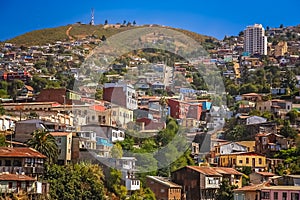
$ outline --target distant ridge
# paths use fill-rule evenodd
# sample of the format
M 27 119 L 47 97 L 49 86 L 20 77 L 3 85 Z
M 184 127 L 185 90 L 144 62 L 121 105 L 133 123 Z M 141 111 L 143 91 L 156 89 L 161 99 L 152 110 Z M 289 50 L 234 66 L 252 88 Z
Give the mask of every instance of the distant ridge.
M 18 45 L 28 46 L 41 45 L 45 45 L 50 43 L 54 43 L 57 41 L 70 41 L 80 39 L 84 37 L 93 35 L 100 38 L 104 35 L 107 38 L 115 34 L 128 30 L 141 27 L 146 27 L 151 25 L 135 26 L 122 26 L 118 24 L 114 25 L 95 25 L 95 26 L 84 24 L 78 23 L 74 24 L 52 28 L 48 28 L 29 32 L 16 37 L 5 41 L 5 42 L 9 42 Z M 165 27 L 167 28 L 179 31 L 183 33 L 201 43 L 216 41 L 217 39 L 186 30 L 175 28 L 169 27 Z M 160 26 L 159 24 L 154 26 Z

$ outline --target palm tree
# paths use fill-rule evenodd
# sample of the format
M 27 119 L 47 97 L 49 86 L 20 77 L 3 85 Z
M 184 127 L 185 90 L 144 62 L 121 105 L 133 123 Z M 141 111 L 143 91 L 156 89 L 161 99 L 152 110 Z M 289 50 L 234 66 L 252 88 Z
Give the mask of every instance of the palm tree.
M 55 138 L 46 130 L 38 129 L 39 130 L 35 130 L 32 134 L 32 138 L 27 141 L 28 146 L 33 148 L 35 149 L 46 156 L 47 156 L 49 165 L 50 164 L 52 164 L 56 162 L 58 157 L 58 146 L 57 146 Z
M 166 119 L 165 112 L 166 106 L 168 105 L 168 101 L 165 96 L 162 96 L 159 101 L 159 105 L 161 106 L 161 121 L 164 122 L 166 121 L 165 117 Z

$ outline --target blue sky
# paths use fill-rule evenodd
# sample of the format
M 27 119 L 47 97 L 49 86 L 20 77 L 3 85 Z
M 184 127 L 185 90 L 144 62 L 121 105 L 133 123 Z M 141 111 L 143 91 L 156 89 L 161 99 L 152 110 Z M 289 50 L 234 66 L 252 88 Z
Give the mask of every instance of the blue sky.
M 2 0 L 1 5 L 0 17 L 1 21 L 0 40 L 2 41 L 30 31 L 45 28 L 60 26 L 74 23 L 80 21 L 87 24 L 90 20 L 91 7 L 95 9 L 95 24 L 103 24 L 106 18 L 109 23 L 123 22 L 123 20 L 131 21 L 135 20 L 139 24 L 158 24 L 187 29 L 195 32 L 212 36 L 221 39 L 226 35 L 236 35 L 248 25 L 259 23 L 263 24 L 264 26 L 277 27 L 281 24 L 287 25 L 296 25 L 300 24 L 299 8 L 300 4 L 299 0 L 274 1 L 264 0 L 239 1 L 235 0 L 228 1 L 222 0 L 204 0 L 187 0 L 183 1 L 173 0 L 174 1 L 154 0 L 150 1 L 144 0 L 129 0 L 125 1 L 117 0 L 75 0 L 71 1 L 67 0 L 59 0 L 44 1 L 30 0 L 26 1 Z

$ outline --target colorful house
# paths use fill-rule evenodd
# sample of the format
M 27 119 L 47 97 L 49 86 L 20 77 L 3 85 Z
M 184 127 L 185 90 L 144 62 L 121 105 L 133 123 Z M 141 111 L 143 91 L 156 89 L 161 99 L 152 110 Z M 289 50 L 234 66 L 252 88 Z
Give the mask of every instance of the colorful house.
M 300 194 L 300 186 L 266 186 L 261 189 L 261 200 L 271 200 L 269 199 L 276 200 L 299 200 Z
M 264 155 L 252 152 L 246 152 L 244 153 L 233 153 L 225 155 L 220 155 L 219 164 L 219 166 L 224 167 L 232 167 L 236 168 L 249 167 L 256 171 L 264 171 L 267 165 L 266 164 L 266 158 Z
M 181 200 L 181 194 L 182 186 L 179 185 L 172 182 L 166 178 L 165 177 L 151 176 L 147 176 L 146 182 L 146 186 L 150 188 L 153 192 L 155 195 L 156 199 L 163 200 L 171 200 L 169 199 L 176 200 Z

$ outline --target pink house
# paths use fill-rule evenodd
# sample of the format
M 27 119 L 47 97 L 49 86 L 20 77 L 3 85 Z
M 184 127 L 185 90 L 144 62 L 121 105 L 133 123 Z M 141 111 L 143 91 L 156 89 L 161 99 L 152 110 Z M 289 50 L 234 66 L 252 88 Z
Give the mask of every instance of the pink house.
M 261 200 L 300 200 L 300 186 L 270 186 L 266 187 L 263 187 L 261 190 Z

